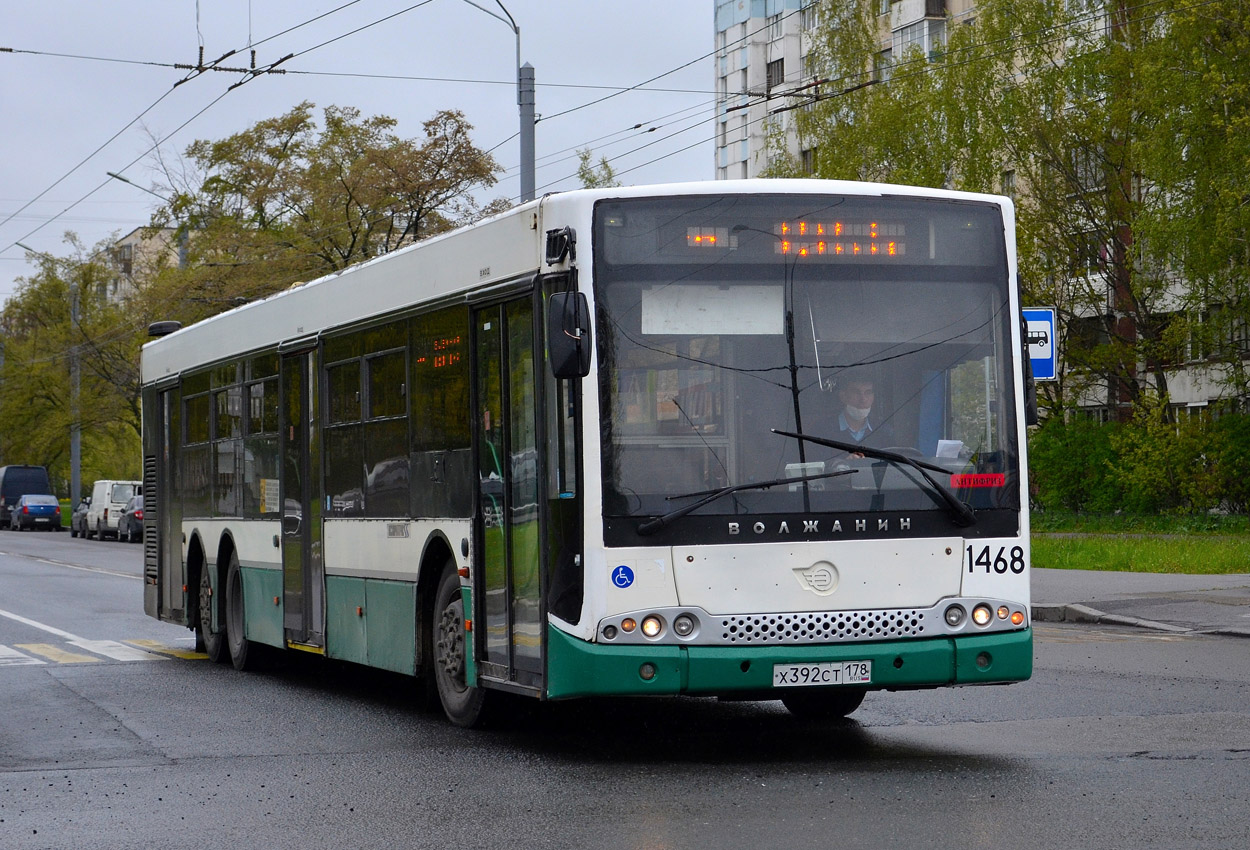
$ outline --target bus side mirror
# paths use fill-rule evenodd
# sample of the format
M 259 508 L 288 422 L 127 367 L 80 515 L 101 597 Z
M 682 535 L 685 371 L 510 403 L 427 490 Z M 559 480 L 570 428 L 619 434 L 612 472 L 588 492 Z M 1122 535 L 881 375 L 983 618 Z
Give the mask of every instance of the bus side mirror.
M 548 357 L 554 377 L 561 379 L 585 377 L 589 373 L 591 345 L 590 324 L 590 314 L 585 294 L 578 292 L 552 293 L 548 298 L 547 327 Z

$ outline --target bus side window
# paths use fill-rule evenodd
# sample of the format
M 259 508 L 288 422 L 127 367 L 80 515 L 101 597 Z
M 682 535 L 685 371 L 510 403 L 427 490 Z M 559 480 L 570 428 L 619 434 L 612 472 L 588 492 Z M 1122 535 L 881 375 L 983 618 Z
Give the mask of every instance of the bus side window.
M 472 464 L 470 425 L 470 360 L 466 352 L 469 337 L 468 308 L 456 305 L 412 318 L 407 398 L 410 420 L 410 463 L 412 516 L 465 516 L 473 510 L 476 478 Z

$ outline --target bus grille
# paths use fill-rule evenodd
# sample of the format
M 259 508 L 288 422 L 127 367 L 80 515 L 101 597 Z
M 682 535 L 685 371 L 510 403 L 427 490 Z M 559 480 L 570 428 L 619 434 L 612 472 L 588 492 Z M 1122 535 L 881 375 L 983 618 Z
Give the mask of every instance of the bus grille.
M 916 637 L 925 633 L 925 611 L 912 609 L 847 611 L 734 616 L 718 618 L 722 631 L 721 639 L 728 643 L 744 643 L 797 644 L 912 637 Z

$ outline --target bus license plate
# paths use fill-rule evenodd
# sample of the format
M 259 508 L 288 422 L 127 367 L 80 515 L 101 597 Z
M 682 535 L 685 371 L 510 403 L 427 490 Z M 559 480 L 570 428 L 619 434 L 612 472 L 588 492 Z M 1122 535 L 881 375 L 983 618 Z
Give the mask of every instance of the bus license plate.
M 829 662 L 802 664 L 774 664 L 773 687 L 827 686 L 871 683 L 872 662 L 868 660 L 861 661 Z

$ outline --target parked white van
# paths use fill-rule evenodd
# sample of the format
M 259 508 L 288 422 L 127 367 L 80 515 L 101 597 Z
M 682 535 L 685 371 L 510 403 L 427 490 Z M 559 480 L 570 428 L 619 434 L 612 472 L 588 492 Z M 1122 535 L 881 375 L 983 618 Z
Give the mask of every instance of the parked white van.
M 107 535 L 118 538 L 118 521 L 126 504 L 131 497 L 142 493 L 142 481 L 108 480 L 96 480 L 93 486 L 90 505 L 87 511 L 85 537 L 102 539 Z

